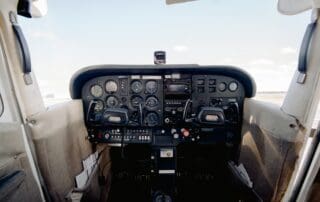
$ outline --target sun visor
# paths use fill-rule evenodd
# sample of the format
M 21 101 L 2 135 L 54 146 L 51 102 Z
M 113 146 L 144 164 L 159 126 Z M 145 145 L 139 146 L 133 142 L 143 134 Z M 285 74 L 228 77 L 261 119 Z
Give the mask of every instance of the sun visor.
M 279 0 L 278 3 L 278 11 L 283 14 L 286 15 L 294 15 L 310 9 L 315 8 L 320 8 L 320 0 Z

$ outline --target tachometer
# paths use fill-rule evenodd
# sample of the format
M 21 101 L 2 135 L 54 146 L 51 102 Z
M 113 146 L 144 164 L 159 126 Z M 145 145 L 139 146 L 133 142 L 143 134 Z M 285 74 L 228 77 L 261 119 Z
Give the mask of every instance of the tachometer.
M 150 94 L 155 94 L 153 93 L 157 92 L 157 82 L 152 80 L 151 81 L 147 81 L 146 86 L 146 92 Z
M 106 91 L 108 93 L 113 93 L 117 91 L 118 90 L 118 86 L 116 82 L 111 80 L 110 80 L 108 81 L 107 81 L 105 85 Z
M 137 81 L 133 81 L 131 84 L 131 90 L 135 93 L 139 93 L 143 90 L 143 86 L 141 82 L 142 81 L 135 80 Z
M 112 108 L 114 108 L 118 106 L 119 104 L 119 103 L 118 99 L 114 96 L 109 96 L 108 98 L 107 96 L 106 103 L 107 107 Z
M 90 89 L 90 91 L 91 95 L 97 98 L 102 96 L 103 94 L 103 90 L 101 86 L 99 85 L 93 85 Z

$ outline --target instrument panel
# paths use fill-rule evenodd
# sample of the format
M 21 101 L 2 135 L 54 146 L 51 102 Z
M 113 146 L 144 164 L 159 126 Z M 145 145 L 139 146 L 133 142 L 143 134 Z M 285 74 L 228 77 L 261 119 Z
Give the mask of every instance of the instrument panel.
M 135 143 L 148 144 L 160 141 L 159 136 L 170 136 L 170 142 L 176 144 L 187 141 L 194 142 L 209 141 L 233 141 L 236 135 L 234 135 L 235 131 L 239 129 L 241 122 L 243 101 L 245 96 L 245 89 L 242 83 L 238 80 L 230 76 L 210 74 L 195 74 L 172 73 L 168 74 L 138 75 L 140 74 L 129 75 L 119 75 L 101 76 L 95 77 L 89 80 L 83 85 L 82 92 L 87 126 L 92 141 L 111 143 Z M 219 136 L 204 134 L 212 134 L 219 133 L 224 134 Z M 227 136 L 227 131 L 231 131 L 229 140 Z

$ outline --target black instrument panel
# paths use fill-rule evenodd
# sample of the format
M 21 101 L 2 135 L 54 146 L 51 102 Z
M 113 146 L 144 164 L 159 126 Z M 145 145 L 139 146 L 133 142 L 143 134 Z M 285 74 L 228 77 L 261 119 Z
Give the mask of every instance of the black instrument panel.
M 209 144 L 219 141 L 229 146 L 241 142 L 241 129 L 243 102 L 245 97 L 253 97 L 255 93 L 255 83 L 251 76 L 239 68 L 228 66 L 169 65 L 101 65 L 83 68 L 74 74 L 70 83 L 70 91 L 72 99 L 82 99 L 84 104 L 85 122 L 88 130 L 89 140 L 93 142 L 124 144 L 136 143 L 158 145 L 176 145 L 191 142 Z
M 87 116 L 87 124 L 89 124 L 104 126 L 134 126 L 153 127 L 162 125 L 163 116 L 163 88 L 162 77 L 157 75 L 153 76 L 133 75 L 119 75 L 117 76 L 104 76 L 95 78 L 89 81 L 84 85 L 82 94 L 85 105 L 85 111 L 87 111 L 86 118 Z M 127 120 L 119 120 L 115 115 L 105 121 L 104 116 L 107 109 L 111 113 L 117 114 L 126 113 Z M 95 107 L 90 108 L 90 103 L 92 103 L 95 102 Z M 99 93 L 95 93 L 94 89 L 99 89 Z
M 209 74 L 197 74 L 172 73 L 168 74 L 163 74 L 145 75 L 141 74 L 127 75 L 119 75 L 101 76 L 90 79 L 83 85 L 82 92 L 87 127 L 92 141 L 111 143 L 153 143 L 157 140 L 156 136 L 170 136 L 175 145 L 182 141 L 201 141 L 210 142 L 215 141 L 220 138 L 221 141 L 226 141 L 226 131 L 234 131 L 232 133 L 239 129 L 241 122 L 243 101 L 245 97 L 245 89 L 242 83 L 238 80 L 230 76 Z M 224 135 L 218 137 L 202 135 L 208 133 L 213 133 L 218 131 Z M 232 139 L 236 135 L 231 135 Z

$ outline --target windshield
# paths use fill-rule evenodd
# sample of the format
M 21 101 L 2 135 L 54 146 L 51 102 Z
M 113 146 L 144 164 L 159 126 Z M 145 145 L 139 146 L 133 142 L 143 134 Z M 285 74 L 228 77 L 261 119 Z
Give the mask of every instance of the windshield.
M 20 18 L 31 52 L 33 68 L 37 77 L 43 97 L 59 99 L 70 98 L 68 88 L 70 79 L 73 73 L 84 66 L 99 64 L 153 64 L 153 51 L 164 50 L 167 54 L 167 64 L 231 65 L 239 67 L 249 72 L 256 80 L 258 92 L 286 92 L 293 73 L 297 65 L 298 50 L 311 14 L 307 13 L 289 17 L 278 14 L 275 1 L 232 0 L 222 1 L 203 0 L 167 6 L 164 0 L 146 0 L 134 1 L 112 0 L 81 1 L 69 0 L 67 1 L 48 1 L 48 15 L 40 19 L 28 20 Z

